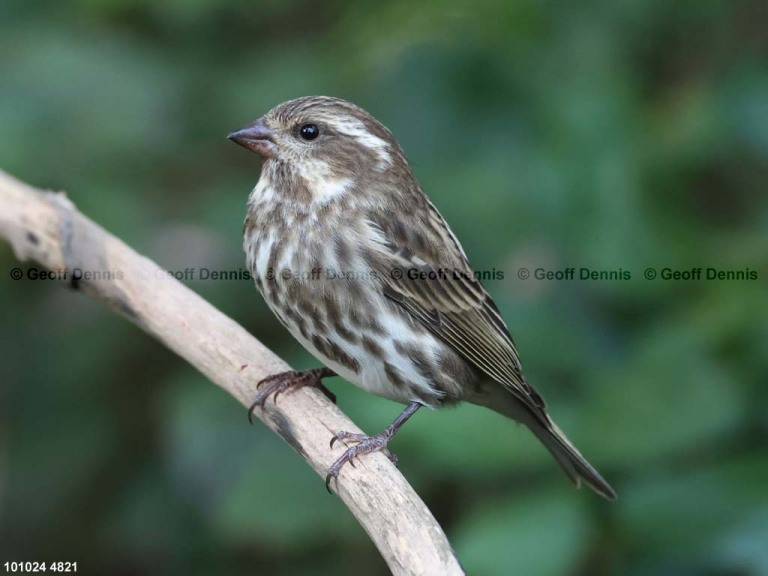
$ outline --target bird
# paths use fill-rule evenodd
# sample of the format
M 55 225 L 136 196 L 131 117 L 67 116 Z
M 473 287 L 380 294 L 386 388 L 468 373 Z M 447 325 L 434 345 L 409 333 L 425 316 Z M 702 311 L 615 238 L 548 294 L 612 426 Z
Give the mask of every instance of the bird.
M 248 199 L 242 244 L 247 267 L 261 296 L 281 323 L 324 367 L 272 375 L 261 381 L 248 417 L 270 397 L 304 386 L 317 386 L 335 400 L 322 379 L 337 375 L 368 392 L 407 405 L 400 416 L 381 432 L 373 435 L 338 431 L 329 442 L 343 441 L 348 448 L 328 469 L 326 488 L 337 482 L 344 465 L 366 454 L 381 450 L 397 463 L 387 445 L 404 423 L 423 407 L 442 408 L 466 402 L 488 408 L 527 426 L 549 451 L 577 487 L 584 483 L 609 501 L 617 498 L 614 490 L 566 437 L 549 415 L 542 395 L 524 378 L 517 349 L 496 304 L 476 276 L 457 237 L 421 187 L 403 151 L 392 133 L 366 110 L 346 100 L 325 96 L 306 96 L 284 102 L 227 137 L 262 158 L 260 176 Z

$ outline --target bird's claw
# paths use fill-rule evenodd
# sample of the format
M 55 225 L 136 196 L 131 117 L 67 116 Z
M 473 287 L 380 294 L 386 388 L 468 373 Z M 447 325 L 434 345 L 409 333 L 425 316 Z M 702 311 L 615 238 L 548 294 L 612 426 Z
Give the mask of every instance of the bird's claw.
M 268 376 L 258 382 L 257 387 L 259 391 L 248 411 L 249 422 L 253 424 L 253 413 L 258 406 L 261 410 L 271 394 L 276 405 L 278 395 L 290 389 L 296 389 L 310 385 L 319 388 L 335 405 L 336 401 L 336 396 L 322 384 L 322 379 L 336 374 L 328 368 L 320 368 L 300 371 L 295 370 Z
M 369 438 L 369 436 L 364 434 L 358 433 L 352 433 L 344 431 L 340 431 L 331 438 L 330 443 L 330 448 L 334 448 L 333 447 L 336 441 L 348 441 L 360 443 Z
M 359 433 L 352 433 L 343 431 L 339 432 L 332 437 L 330 443 L 331 449 L 336 441 L 348 441 L 357 443 L 354 446 L 348 447 L 344 453 L 330 466 L 329 471 L 326 477 L 326 487 L 329 493 L 332 493 L 330 486 L 331 480 L 338 481 L 338 476 L 344 464 L 349 463 L 352 467 L 356 467 L 354 460 L 356 457 L 378 451 L 383 451 L 393 464 L 397 465 L 398 460 L 396 455 L 387 449 L 388 443 L 392 436 L 389 430 L 385 430 L 384 432 L 371 436 Z

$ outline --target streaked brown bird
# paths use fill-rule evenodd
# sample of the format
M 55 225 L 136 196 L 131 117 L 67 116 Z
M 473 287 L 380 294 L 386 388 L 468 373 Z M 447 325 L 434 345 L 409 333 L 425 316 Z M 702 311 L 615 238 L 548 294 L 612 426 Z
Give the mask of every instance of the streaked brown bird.
M 337 98 L 310 96 L 282 103 L 254 122 L 228 135 L 230 139 L 264 158 L 261 175 L 249 197 L 244 228 L 244 249 L 248 266 L 261 295 L 284 326 L 325 368 L 276 375 L 262 381 L 251 411 L 290 387 L 313 385 L 324 388 L 321 379 L 337 374 L 367 391 L 408 405 L 401 415 L 381 433 L 371 436 L 339 432 L 330 441 L 343 440 L 353 444 L 329 469 L 325 485 L 338 478 L 342 466 L 357 456 L 384 449 L 403 423 L 422 406 L 440 408 L 464 401 L 484 406 L 526 425 L 542 442 L 578 487 L 582 480 L 602 496 L 614 500 L 615 491 L 586 460 L 548 416 L 543 398 L 524 378 L 515 346 L 494 302 L 477 279 L 457 238 L 419 185 L 400 146 L 387 128 L 359 106 Z

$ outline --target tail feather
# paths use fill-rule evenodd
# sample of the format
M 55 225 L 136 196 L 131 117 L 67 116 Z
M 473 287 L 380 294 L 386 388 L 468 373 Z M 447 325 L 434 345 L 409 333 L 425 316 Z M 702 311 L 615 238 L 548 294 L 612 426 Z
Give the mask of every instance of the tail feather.
M 536 420 L 527 424 L 532 431 L 552 454 L 577 487 L 581 486 L 582 480 L 597 493 L 609 500 L 616 500 L 616 493 L 607 482 L 570 442 L 565 435 L 549 417 L 547 426 Z
M 610 500 L 615 500 L 617 496 L 613 489 L 570 442 L 565 435 L 546 413 L 544 407 L 527 406 L 506 390 L 499 386 L 494 386 L 468 401 L 489 408 L 526 425 L 550 452 L 576 486 L 580 488 L 582 480 L 598 494 Z

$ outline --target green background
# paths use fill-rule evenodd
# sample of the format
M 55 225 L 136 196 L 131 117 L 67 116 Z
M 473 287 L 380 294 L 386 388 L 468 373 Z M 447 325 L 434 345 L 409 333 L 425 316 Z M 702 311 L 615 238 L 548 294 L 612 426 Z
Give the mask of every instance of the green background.
M 475 0 L 373 2 L 154 0 L 3 1 L 0 5 L 0 167 L 36 186 L 66 191 L 83 212 L 165 268 L 244 269 L 240 239 L 247 195 L 259 176 L 259 161 L 224 137 L 283 100 L 311 93 L 344 97 L 368 109 L 397 135 L 425 189 L 454 228 L 476 269 L 504 271 L 504 279 L 486 282 L 516 338 L 528 379 L 548 399 L 553 417 L 620 493 L 614 504 L 572 487 L 546 452 L 525 429 L 477 407 L 417 414 L 393 443 L 401 469 L 440 520 L 468 573 L 546 575 L 768 575 L 768 353 L 768 40 L 765 2 L 587 0 L 583 2 Z M 244 408 L 142 332 L 101 305 L 56 282 L 9 279 L 16 260 L 6 243 L 0 247 L 0 560 L 77 560 L 82 574 L 386 574 L 386 567 L 349 512 L 295 453 L 262 425 L 247 426 Z M 316 364 L 273 318 L 249 281 L 193 281 L 186 283 L 299 368 Z M 402 407 L 330 380 L 342 408 L 369 433 L 382 429 Z M 648 281 L 644 268 L 687 270 L 696 267 L 758 271 L 755 281 Z M 630 270 L 624 282 L 518 280 L 519 268 Z

